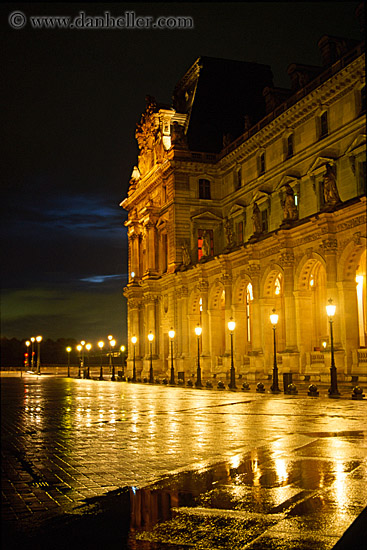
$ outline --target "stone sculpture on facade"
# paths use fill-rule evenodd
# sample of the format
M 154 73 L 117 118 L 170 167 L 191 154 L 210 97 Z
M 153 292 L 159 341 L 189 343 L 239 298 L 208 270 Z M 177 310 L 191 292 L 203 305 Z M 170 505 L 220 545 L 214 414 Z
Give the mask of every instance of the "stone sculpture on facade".
M 253 230 L 254 234 L 260 234 L 262 231 L 261 217 L 261 213 L 259 207 L 256 202 L 255 204 L 254 202 L 252 217 L 253 223 Z
M 183 244 L 182 245 L 182 263 L 185 268 L 191 264 L 191 260 L 189 250 L 189 248 L 186 242 Z
M 282 202 L 283 210 L 283 222 L 288 222 L 296 220 L 298 217 L 298 213 L 293 190 L 289 184 L 285 184 L 284 188 L 286 195 L 284 201 Z
M 324 200 L 325 206 L 334 206 L 341 202 L 337 188 L 335 172 L 334 171 L 330 164 L 326 164 L 326 172 L 323 179 L 323 188 Z
M 234 244 L 234 239 L 232 225 L 231 220 L 230 222 L 229 218 L 226 218 L 224 226 L 226 239 L 227 243 L 227 248 L 232 248 Z
M 202 241 L 202 256 L 205 257 L 209 257 L 211 254 L 210 238 L 210 234 L 206 230 L 203 232 Z

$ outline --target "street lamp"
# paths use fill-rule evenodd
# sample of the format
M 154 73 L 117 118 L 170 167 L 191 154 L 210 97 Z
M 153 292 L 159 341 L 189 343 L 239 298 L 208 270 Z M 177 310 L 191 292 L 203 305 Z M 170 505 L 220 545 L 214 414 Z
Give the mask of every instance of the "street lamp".
M 67 377 L 70 377 L 70 353 L 72 350 L 72 349 L 69 345 L 67 348 L 66 346 L 66 351 L 68 355 L 68 359 L 67 372 Z
M 31 344 L 31 343 L 28 339 L 25 343 L 27 350 L 27 361 L 26 366 L 28 370 L 30 365 L 29 354 L 29 347 Z
M 31 342 L 31 369 L 33 372 L 34 368 L 34 353 L 35 355 L 34 349 L 35 337 L 32 337 L 30 338 Z
M 37 374 L 40 374 L 40 344 L 42 340 L 42 336 L 38 336 L 36 337 L 37 345 Z
M 124 345 L 121 345 L 120 348 L 121 357 L 122 369 L 122 375 L 124 376 L 125 357 L 124 355 L 126 348 Z
M 195 382 L 196 387 L 202 387 L 201 377 L 200 356 L 200 338 L 202 331 L 202 329 L 199 324 L 195 328 L 195 332 L 197 336 L 197 377 L 196 384 Z
M 84 368 L 84 347 L 86 343 L 83 339 L 80 343 L 80 344 L 82 347 L 82 351 L 81 366 L 83 369 L 83 376 L 85 376 L 84 371 L 85 373 Z
M 113 339 L 113 336 L 112 335 L 108 335 L 108 338 L 107 336 L 109 343 L 110 347 L 109 364 L 109 369 L 111 373 L 111 363 L 112 365 L 111 360 L 111 343 Z
M 270 317 L 270 318 L 273 328 L 273 342 L 274 352 L 273 375 L 273 380 L 271 388 L 272 393 L 280 393 L 280 391 L 278 381 L 278 371 L 276 353 L 276 326 L 278 322 L 279 317 L 274 308 Z
M 104 342 L 103 341 L 99 341 L 98 344 L 99 349 L 100 347 L 100 373 L 99 380 L 104 380 L 103 375 L 102 355 L 103 351 L 102 351 L 104 346 Z
M 171 385 L 175 385 L 174 369 L 173 356 L 173 341 L 175 337 L 175 332 L 171 327 L 171 329 L 168 334 L 169 334 L 170 341 L 171 343 L 171 372 L 170 383 Z
M 333 331 L 333 319 L 336 310 L 336 306 L 332 304 L 332 300 L 331 298 L 327 301 L 330 303 L 326 307 L 327 314 L 329 319 L 330 329 L 331 358 L 330 377 L 331 375 L 331 385 L 328 391 L 330 397 L 340 396 L 337 385 L 337 370 L 335 365 L 334 354 Z
M 80 354 L 83 348 L 81 344 L 80 344 L 76 346 L 76 348 L 79 353 L 78 370 L 78 378 L 81 378 L 81 356 Z
M 232 389 L 236 389 L 235 378 L 234 358 L 233 355 L 233 335 L 235 328 L 236 324 L 232 317 L 231 318 L 228 323 L 228 328 L 230 332 L 231 342 L 231 359 L 230 380 L 230 388 Z
M 111 341 L 110 339 L 110 350 L 112 347 L 112 372 L 111 381 L 115 381 L 116 380 L 115 375 L 115 369 L 113 355 L 114 346 L 116 345 L 116 340 L 112 339 Z M 110 353 L 110 359 L 111 357 L 111 351 Z
M 133 376 L 132 381 L 135 382 L 136 382 L 136 373 L 135 356 L 135 346 L 137 342 L 137 337 L 135 336 L 134 335 L 131 339 L 131 341 L 133 345 Z
M 150 345 L 150 366 L 149 379 L 149 383 L 154 383 L 153 371 L 152 360 L 152 344 L 154 337 L 154 336 L 150 330 L 150 333 L 148 334 L 148 338 Z
M 89 357 L 89 353 L 92 347 L 91 343 L 87 343 L 85 346 L 85 347 L 87 351 L 87 369 L 86 378 L 89 379 L 90 379 L 90 372 Z

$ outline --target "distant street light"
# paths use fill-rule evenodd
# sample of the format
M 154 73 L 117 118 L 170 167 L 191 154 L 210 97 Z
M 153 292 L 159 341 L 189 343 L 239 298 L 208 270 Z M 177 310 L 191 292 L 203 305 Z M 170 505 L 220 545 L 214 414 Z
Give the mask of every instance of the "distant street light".
M 86 343 L 83 339 L 80 343 L 81 347 L 82 345 L 82 350 L 81 367 L 83 370 L 83 376 L 85 376 L 84 365 L 84 347 Z
M 137 337 L 135 336 L 134 335 L 131 339 L 131 341 L 133 345 L 133 376 L 132 381 L 135 382 L 136 382 L 136 373 L 135 356 L 135 346 L 137 342 Z
M 111 341 L 110 339 L 110 350 L 112 347 L 112 372 L 111 381 L 115 381 L 116 380 L 115 375 L 114 356 L 113 358 L 114 348 L 114 347 L 116 344 L 116 340 L 112 339 Z M 110 358 L 111 356 L 111 351 L 110 353 Z
M 327 301 L 330 303 L 326 307 L 327 314 L 329 319 L 330 329 L 331 358 L 331 365 L 330 369 L 331 385 L 328 391 L 330 397 L 340 396 L 337 385 L 337 370 L 335 365 L 334 354 L 333 329 L 333 319 L 336 310 L 336 306 L 332 304 L 332 300 L 331 298 Z
M 100 362 L 101 360 L 100 367 L 100 373 L 99 380 L 104 380 L 103 375 L 103 371 L 102 358 L 104 343 L 103 341 L 99 341 L 98 344 L 99 349 L 100 347 Z
M 26 367 L 29 371 L 30 364 L 29 349 L 29 345 L 30 347 L 31 343 L 28 339 L 25 343 L 27 350 L 27 354 L 26 358 L 27 357 Z
M 82 361 L 81 356 L 81 352 L 83 348 L 84 347 L 80 344 L 76 346 L 76 348 L 79 353 L 78 370 L 78 378 L 81 378 L 81 363 Z
M 33 372 L 34 368 L 34 353 L 35 355 L 34 349 L 35 337 L 32 337 L 30 338 L 31 342 L 31 369 Z
M 148 334 L 148 338 L 150 345 L 150 366 L 149 379 L 149 383 L 154 383 L 153 371 L 152 360 L 152 344 L 154 337 L 154 336 L 150 330 L 150 333 Z
M 200 337 L 202 333 L 202 329 L 199 324 L 195 327 L 195 331 L 197 338 L 197 375 L 196 384 L 195 382 L 196 387 L 202 387 L 201 375 L 200 358 Z
M 85 347 L 87 351 L 87 365 L 86 378 L 89 379 L 90 379 L 90 364 L 89 360 L 90 358 L 89 353 L 92 347 L 91 343 L 87 343 L 85 346 Z
M 278 380 L 278 371 L 276 353 L 276 326 L 278 322 L 279 317 L 274 308 L 270 317 L 270 318 L 273 328 L 273 344 L 274 352 L 273 350 L 274 355 L 273 372 L 273 380 L 271 388 L 272 393 L 280 393 L 279 385 Z
M 110 347 L 109 362 L 109 369 L 111 373 L 112 360 L 111 351 L 111 343 L 113 339 L 113 336 L 112 335 L 108 335 L 108 338 L 107 336 L 109 343 Z
M 73 349 L 69 346 L 67 347 L 66 348 L 67 353 L 68 355 L 68 360 L 67 373 L 67 377 L 70 377 L 70 353 L 72 350 Z
M 38 336 L 36 337 L 37 345 L 37 374 L 39 375 L 41 370 L 40 349 L 40 344 L 42 340 L 42 336 Z
M 233 345 L 233 335 L 236 325 L 235 321 L 231 318 L 229 322 L 228 323 L 228 328 L 230 332 L 231 342 L 231 358 L 230 379 L 230 388 L 232 389 L 236 389 L 235 376 L 234 360 Z
M 170 341 L 171 345 L 171 370 L 170 383 L 171 385 L 175 385 L 174 367 L 173 358 L 173 341 L 175 337 L 175 332 L 171 327 L 171 329 L 168 334 L 169 334 Z

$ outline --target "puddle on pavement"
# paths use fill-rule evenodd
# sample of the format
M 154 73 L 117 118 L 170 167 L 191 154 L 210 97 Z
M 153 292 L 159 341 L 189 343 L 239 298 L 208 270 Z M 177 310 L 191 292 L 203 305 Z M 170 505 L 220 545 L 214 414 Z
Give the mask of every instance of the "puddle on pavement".
M 23 548 L 25 543 L 28 550 L 64 550 L 66 536 L 74 548 L 125 550 L 182 550 L 190 548 L 217 550 L 223 549 L 240 550 L 248 543 L 253 548 L 311 549 L 331 549 L 363 508 L 363 500 L 367 495 L 359 494 L 359 487 L 365 487 L 365 474 L 356 475 L 365 463 L 362 457 L 349 458 L 349 437 L 365 440 L 365 432 L 349 432 L 342 436 L 318 435 L 317 443 L 318 457 L 314 452 L 316 444 L 308 443 L 297 449 L 298 454 L 276 442 L 272 445 L 234 456 L 228 460 L 193 471 L 172 474 L 144 488 L 132 487 L 112 491 L 101 497 L 87 498 L 81 506 L 38 527 L 17 545 L 3 548 Z M 20 535 L 14 531 L 9 535 L 15 542 Z M 279 538 L 282 531 L 284 536 L 279 547 Z

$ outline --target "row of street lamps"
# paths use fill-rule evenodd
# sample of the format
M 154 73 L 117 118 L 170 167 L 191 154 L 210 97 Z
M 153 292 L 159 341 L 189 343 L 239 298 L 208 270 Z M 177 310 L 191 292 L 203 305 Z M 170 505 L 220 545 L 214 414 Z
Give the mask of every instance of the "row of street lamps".
M 86 349 L 88 353 L 87 358 L 89 358 L 89 353 L 92 348 L 92 343 L 87 343 L 83 340 L 76 346 L 76 350 L 79 352 L 81 359 L 79 366 L 78 376 L 80 379 L 81 373 L 81 368 L 85 369 L 84 368 L 84 349 Z M 109 342 L 110 351 L 109 358 L 109 362 L 110 370 L 112 373 L 111 378 L 112 382 L 116 380 L 115 373 L 115 367 L 113 358 L 113 354 L 116 343 L 116 341 L 111 334 L 107 338 Z M 100 350 L 100 374 L 99 379 L 104 381 L 103 374 L 103 350 L 105 343 L 101 339 L 97 344 Z M 67 376 L 70 377 L 70 354 L 73 349 L 69 346 L 65 348 L 68 355 L 68 372 Z M 89 360 L 87 362 L 87 369 L 83 371 L 85 378 L 89 379 L 90 375 Z M 124 353 L 126 349 L 124 345 L 120 345 L 120 352 Z
M 333 334 L 333 318 L 337 307 L 332 303 L 332 299 L 329 299 L 329 303 L 326 307 L 330 328 L 331 361 L 330 374 L 331 384 L 328 392 L 331 397 L 340 395 L 337 385 L 337 370 L 335 364 Z M 280 393 L 278 375 L 276 340 L 276 329 L 279 318 L 279 316 L 273 308 L 270 318 L 273 330 L 273 373 L 271 389 L 271 393 Z M 234 360 L 233 337 L 236 325 L 235 321 L 231 318 L 228 323 L 228 328 L 230 333 L 231 351 L 230 384 L 230 389 L 236 389 Z M 31 370 L 34 371 L 34 350 L 35 342 L 37 342 L 37 356 L 36 373 L 40 374 L 41 363 L 40 360 L 40 344 L 43 336 L 31 337 L 25 344 L 28 350 L 31 345 Z M 195 333 L 197 337 L 197 373 L 195 386 L 200 388 L 202 385 L 200 359 L 200 339 L 202 332 L 202 327 L 198 324 L 195 328 Z M 78 377 L 81 375 L 81 368 L 84 368 L 84 348 L 89 353 L 93 345 L 82 340 L 76 347 L 77 351 L 81 354 Z M 110 350 L 109 362 L 112 381 L 116 380 L 115 375 L 115 368 L 113 358 L 113 352 L 116 342 L 112 335 L 108 335 Z M 152 346 L 154 338 L 154 335 L 151 330 L 148 335 L 148 339 L 150 348 L 150 358 L 149 383 L 154 383 Z M 171 328 L 169 335 L 171 346 L 171 367 L 170 384 L 175 385 L 175 379 L 173 357 L 173 341 L 175 337 L 175 331 Z M 133 346 L 133 377 L 132 381 L 136 383 L 136 355 L 135 348 L 138 338 L 134 335 L 131 339 Z M 99 379 L 104 381 L 103 374 L 103 364 L 102 360 L 104 344 L 102 340 L 97 343 L 100 350 L 101 363 L 100 364 L 100 374 Z M 68 367 L 67 376 L 70 377 L 70 353 L 72 349 L 69 345 L 66 349 L 68 356 Z M 88 361 L 85 377 L 90 379 L 89 365 Z M 126 350 L 124 345 L 119 348 L 122 353 Z M 27 350 L 27 363 L 29 368 L 29 353 Z
M 326 307 L 330 328 L 331 362 L 330 372 L 331 384 L 328 392 L 331 397 L 340 395 L 337 385 L 337 370 L 335 364 L 334 353 L 333 330 L 333 318 L 337 307 L 332 303 L 332 299 L 329 299 L 329 303 Z M 277 359 L 276 340 L 276 329 L 279 318 L 279 316 L 273 308 L 270 318 L 273 330 L 273 376 L 271 388 L 271 393 L 280 393 L 279 385 Z M 231 351 L 230 383 L 229 385 L 230 389 L 236 389 L 234 360 L 233 337 L 236 325 L 235 321 L 231 318 L 228 323 L 228 328 L 230 333 Z M 198 324 L 195 328 L 195 333 L 197 337 L 197 373 L 195 387 L 202 387 L 200 359 L 200 339 L 202 332 L 202 327 Z M 173 341 L 175 337 L 175 331 L 172 329 L 168 332 L 171 344 L 171 369 L 170 384 L 175 385 L 175 380 L 173 358 Z M 152 331 L 150 331 L 148 337 L 150 348 L 150 363 L 149 382 L 154 383 L 152 357 L 152 345 L 154 338 Z M 133 382 L 136 382 L 136 366 L 135 362 L 136 358 L 135 347 L 138 338 L 134 335 L 131 339 L 133 346 Z

